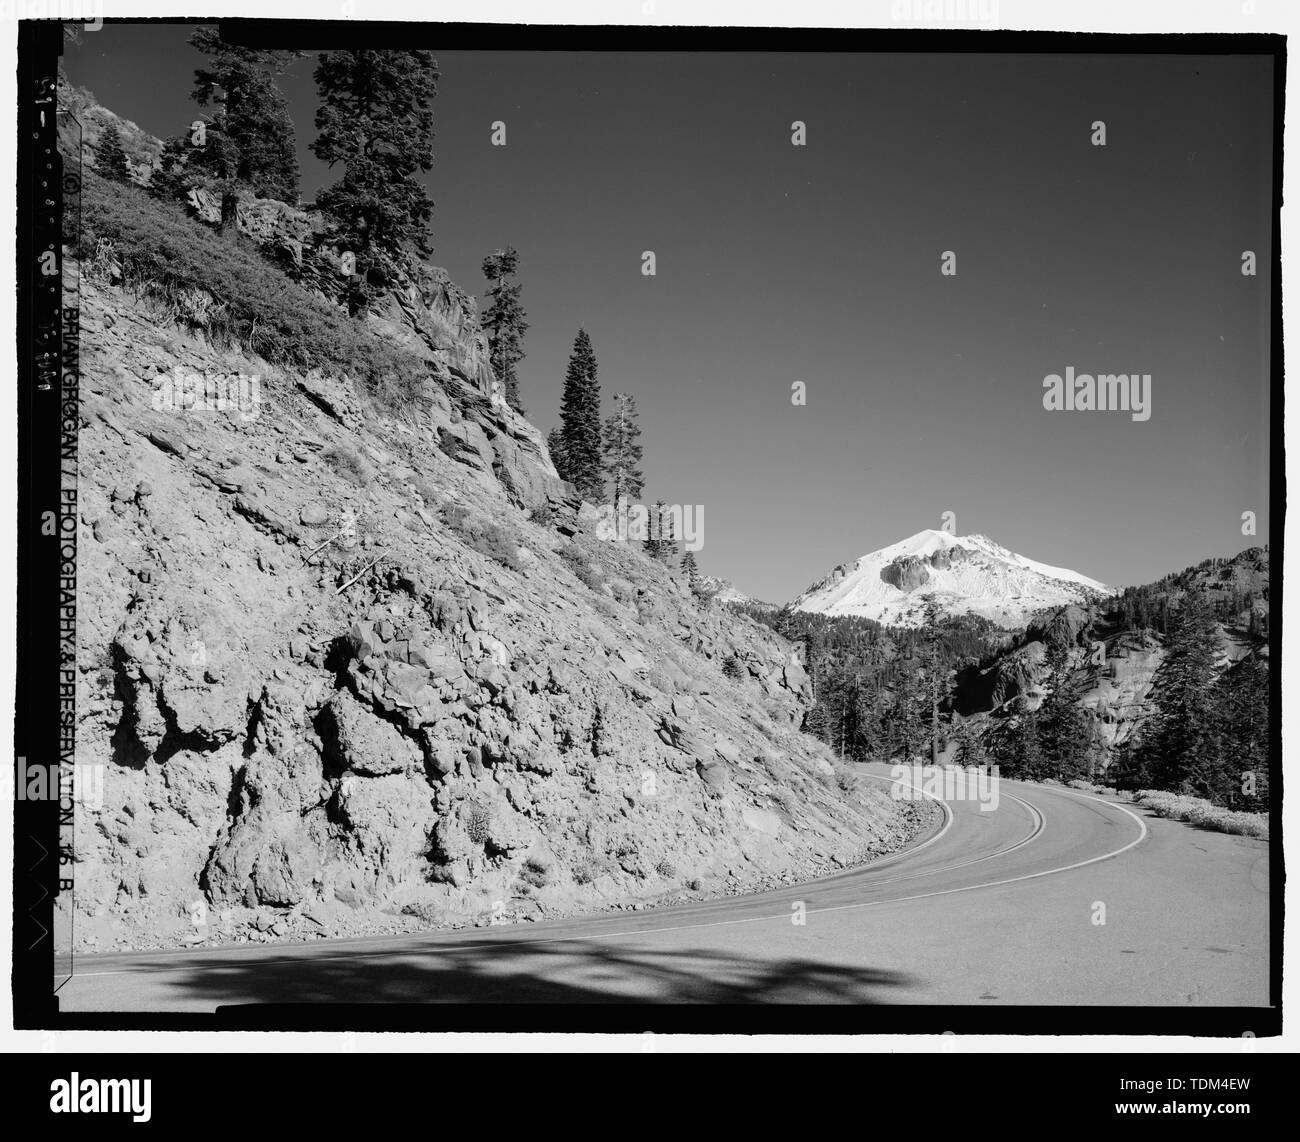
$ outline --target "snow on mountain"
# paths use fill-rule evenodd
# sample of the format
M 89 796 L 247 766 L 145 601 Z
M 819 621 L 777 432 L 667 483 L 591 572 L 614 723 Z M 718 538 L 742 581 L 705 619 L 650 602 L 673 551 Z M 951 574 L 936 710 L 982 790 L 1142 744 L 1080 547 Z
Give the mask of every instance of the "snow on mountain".
M 955 536 L 939 530 L 924 530 L 909 538 L 861 557 L 853 564 L 840 565 L 790 603 L 793 609 L 825 614 L 866 617 L 891 626 L 920 626 L 927 597 L 935 596 L 948 614 L 975 614 L 1007 629 L 1021 627 L 1035 611 L 1108 594 L 1109 587 L 1071 570 L 1046 565 L 1017 554 L 982 535 Z

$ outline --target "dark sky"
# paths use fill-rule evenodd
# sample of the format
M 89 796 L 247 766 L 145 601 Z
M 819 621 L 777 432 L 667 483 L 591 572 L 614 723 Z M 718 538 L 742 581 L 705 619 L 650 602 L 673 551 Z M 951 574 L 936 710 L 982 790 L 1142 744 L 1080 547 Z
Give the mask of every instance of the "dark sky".
M 530 417 L 545 429 L 555 422 L 567 356 L 579 323 L 592 334 L 604 392 L 631 391 L 641 408 L 648 499 L 705 505 L 703 568 L 762 598 L 783 602 L 836 565 L 956 516 L 958 533 L 980 532 L 1027 556 L 1121 586 L 1264 541 L 1268 524 L 1272 64 L 1268 57 L 489 53 L 439 52 L 433 259 L 470 292 L 482 294 L 481 257 L 506 243 L 518 248 L 530 328 L 520 382 Z M 107 26 L 68 51 L 66 70 L 105 104 L 159 137 L 179 132 L 196 114 L 188 99 L 195 62 L 186 26 Z M 1151 373 L 1153 414 L 1044 411 L 1042 378 L 1070 367 L 1085 373 Z M 315 91 L 308 57 L 284 79 L 301 149 L 304 201 L 331 177 L 310 154 Z M 1259 540 L 1240 535 L 1244 510 L 1258 513 Z M 1258 253 L 1260 276 L 1241 276 L 1241 251 Z M 507 123 L 508 146 L 490 146 L 492 121 Z M 806 121 L 808 146 L 792 147 L 790 123 Z M 942 251 L 957 253 L 957 276 L 940 275 Z M 1092 121 L 1106 121 L 1107 146 L 1090 144 Z M 656 252 L 657 276 L 641 275 L 641 251 Z M 793 381 L 807 383 L 807 407 L 791 406 Z

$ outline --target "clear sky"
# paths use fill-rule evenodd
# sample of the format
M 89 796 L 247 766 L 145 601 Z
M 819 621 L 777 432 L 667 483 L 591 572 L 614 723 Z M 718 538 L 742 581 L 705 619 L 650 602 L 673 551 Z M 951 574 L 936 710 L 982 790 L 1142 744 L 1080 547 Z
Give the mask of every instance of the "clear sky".
M 518 248 L 529 322 L 520 386 L 530 417 L 545 430 L 555 422 L 568 352 L 580 323 L 591 333 L 605 393 L 633 392 L 641 413 L 648 499 L 704 505 L 703 569 L 769 601 L 785 602 L 833 567 L 956 515 L 957 533 L 980 532 L 1029 557 L 1123 586 L 1265 541 L 1268 524 L 1272 62 L 1266 57 L 437 52 L 442 75 L 436 106 L 434 256 L 466 290 L 482 295 L 481 258 L 506 243 Z M 107 26 L 67 52 L 65 69 L 109 107 L 159 137 L 178 133 L 196 115 L 188 97 L 197 56 L 182 25 Z M 1044 411 L 1042 378 L 1070 367 L 1085 373 L 1151 373 L 1152 417 L 1139 423 L 1123 412 Z M 315 98 L 311 57 L 296 62 L 283 82 L 298 132 L 305 202 L 332 177 L 309 153 Z M 1257 512 L 1259 539 L 1241 536 L 1241 512 Z M 1241 251 L 1256 251 L 1260 276 L 1241 276 Z M 792 121 L 807 123 L 807 146 L 791 145 Z M 491 146 L 493 121 L 507 123 L 507 146 Z M 1093 121 L 1106 122 L 1106 147 L 1091 145 Z M 942 252 L 956 253 L 957 275 L 940 274 Z M 657 276 L 640 273 L 644 250 L 655 251 Z M 807 406 L 791 405 L 794 381 L 807 384 Z

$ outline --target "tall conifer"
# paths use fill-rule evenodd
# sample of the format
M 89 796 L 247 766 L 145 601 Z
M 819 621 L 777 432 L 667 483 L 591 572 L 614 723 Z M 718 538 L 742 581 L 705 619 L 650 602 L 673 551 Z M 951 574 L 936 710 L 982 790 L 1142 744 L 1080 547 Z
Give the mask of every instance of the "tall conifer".
M 642 457 L 642 447 L 639 440 L 641 432 L 638 422 L 635 400 L 629 393 L 614 394 L 615 409 L 605 423 L 603 446 L 606 472 L 609 476 L 611 501 L 617 506 L 621 498 L 633 503 L 642 495 L 644 484 L 643 474 L 638 466 Z
M 566 478 L 573 483 L 582 497 L 592 503 L 603 502 L 605 484 L 601 442 L 600 393 L 597 377 L 597 364 L 590 338 L 584 329 L 580 329 L 576 337 L 566 373 L 561 410 L 561 432 Z
M 497 377 L 504 385 L 506 398 L 510 407 L 521 414 L 525 411 L 521 401 L 516 366 L 524 356 L 522 347 L 523 337 L 529 326 L 520 298 L 521 284 L 509 280 L 518 270 L 518 255 L 513 247 L 507 247 L 485 258 L 482 267 L 483 274 L 493 284 L 487 295 L 491 302 L 482 317 L 482 328 L 487 334 L 490 351 L 490 362 Z

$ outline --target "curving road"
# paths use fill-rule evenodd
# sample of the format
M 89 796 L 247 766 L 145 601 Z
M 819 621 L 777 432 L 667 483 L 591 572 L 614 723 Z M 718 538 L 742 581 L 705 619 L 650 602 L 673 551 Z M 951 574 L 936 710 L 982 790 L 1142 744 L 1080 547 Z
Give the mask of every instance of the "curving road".
M 873 864 L 777 891 L 649 911 L 455 932 L 324 941 L 311 944 L 78 956 L 73 977 L 58 991 L 63 1011 L 210 1011 L 220 1004 L 270 1002 L 328 1003 L 555 1002 L 994 1004 L 1267 1007 L 1269 978 L 1268 843 L 1152 818 L 1138 807 L 1062 788 L 1003 781 L 997 810 L 984 812 L 973 800 L 946 801 L 943 826 L 913 848 Z M 874 780 L 889 781 L 886 766 L 863 767 Z

